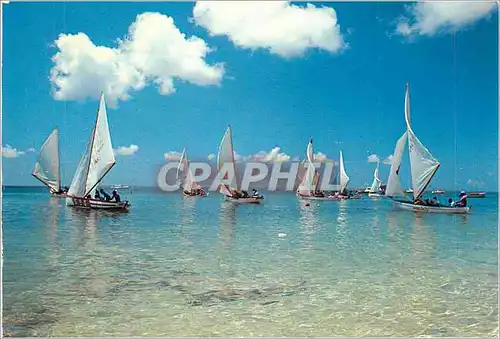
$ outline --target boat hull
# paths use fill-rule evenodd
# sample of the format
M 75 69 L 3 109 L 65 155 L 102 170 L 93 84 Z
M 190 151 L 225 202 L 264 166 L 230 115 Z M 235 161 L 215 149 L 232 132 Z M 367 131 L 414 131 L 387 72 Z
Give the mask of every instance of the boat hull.
M 485 198 L 486 193 L 484 192 L 474 192 L 470 193 L 467 193 L 467 198 Z
M 66 201 L 67 205 L 72 207 L 89 209 L 106 210 L 113 210 L 128 211 L 130 207 L 130 203 L 128 201 L 118 202 L 120 203 L 115 202 L 98 200 L 94 199 L 87 199 L 79 197 L 75 197 L 67 196 Z
M 377 193 L 369 193 L 368 196 L 372 198 L 377 198 L 384 197 L 384 195 Z
M 224 196 L 224 200 L 232 203 L 239 204 L 261 204 L 263 200 L 263 197 L 255 198 L 256 197 L 240 198 L 235 198 L 227 196 Z
M 405 201 L 393 200 L 393 204 L 395 208 L 403 210 L 418 212 L 429 213 L 455 214 L 467 214 L 470 210 L 471 207 L 442 207 L 432 206 L 416 205 L 410 202 Z
M 183 197 L 207 197 L 208 195 L 209 194 L 199 195 L 201 194 L 193 195 L 187 194 L 183 192 L 182 193 Z
M 297 193 L 296 195 L 301 199 L 306 200 L 310 200 L 329 201 L 335 201 L 342 200 L 345 198 L 333 197 L 324 197 L 306 196 L 302 195 Z

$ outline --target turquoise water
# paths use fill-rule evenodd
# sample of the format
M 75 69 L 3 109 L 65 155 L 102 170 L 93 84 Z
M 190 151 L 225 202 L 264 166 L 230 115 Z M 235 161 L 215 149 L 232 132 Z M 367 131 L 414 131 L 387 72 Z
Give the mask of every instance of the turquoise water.
M 129 214 L 108 213 L 67 208 L 62 199 L 48 198 L 46 190 L 33 188 L 5 188 L 3 193 L 4 293 L 4 333 L 13 336 L 370 336 L 498 336 L 498 297 L 497 194 L 490 194 L 484 199 L 469 199 L 474 208 L 468 216 L 423 214 L 393 210 L 390 201 L 366 199 L 340 202 L 319 202 L 307 207 L 291 193 L 267 193 L 264 205 L 237 206 L 223 202 L 218 194 L 203 198 L 183 198 L 177 194 L 164 194 L 145 189 L 121 194 L 132 201 L 133 206 Z

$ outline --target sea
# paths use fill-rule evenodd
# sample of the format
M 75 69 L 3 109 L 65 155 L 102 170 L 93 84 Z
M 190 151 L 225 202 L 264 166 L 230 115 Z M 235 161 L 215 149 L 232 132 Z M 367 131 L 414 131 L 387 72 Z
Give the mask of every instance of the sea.
M 472 209 L 469 215 L 422 214 L 395 210 L 388 198 L 313 202 L 308 206 L 292 193 L 266 193 L 263 205 L 234 205 L 223 200 L 220 194 L 212 193 L 206 198 L 183 198 L 179 193 L 164 193 L 148 188 L 121 189 L 121 196 L 133 205 L 128 213 L 76 209 L 65 206 L 64 199 L 49 197 L 46 189 L 38 187 L 3 187 L 3 330 L 5 336 L 90 336 L 196 337 L 200 336 L 271 337 L 395 336 L 400 337 L 498 337 L 498 194 L 489 192 L 484 199 L 469 199 Z M 445 202 L 450 195 L 445 194 L 439 198 Z

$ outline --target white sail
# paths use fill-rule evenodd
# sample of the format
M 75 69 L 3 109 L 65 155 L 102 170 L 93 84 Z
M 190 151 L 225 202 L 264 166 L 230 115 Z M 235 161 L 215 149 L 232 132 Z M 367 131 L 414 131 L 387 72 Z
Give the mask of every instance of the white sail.
M 194 189 L 198 188 L 198 184 L 194 178 L 189 167 L 189 163 L 187 153 L 185 149 L 184 149 L 180 160 L 178 169 L 182 170 L 184 174 L 182 182 L 182 187 L 184 191 L 188 191 L 189 192 Z
M 218 171 L 220 176 L 225 175 L 220 178 L 221 184 L 219 190 L 222 194 L 227 195 L 232 195 L 227 189 L 226 184 L 233 191 L 238 189 L 236 177 L 236 169 L 234 157 L 234 153 L 232 141 L 232 135 L 230 126 L 228 126 L 223 138 L 219 147 L 218 158 L 217 157 Z M 231 168 L 234 173 L 231 173 Z
M 410 128 L 408 131 L 408 138 L 412 179 L 413 193 L 414 199 L 419 198 L 424 192 L 440 165 L 439 163 L 425 147 L 414 134 Z
M 82 157 L 70 187 L 68 194 L 72 196 L 83 197 L 90 193 L 104 177 L 115 164 L 115 158 L 112 146 L 107 117 L 104 95 L 101 94 L 99 109 L 98 108 L 96 123 L 88 145 L 86 151 Z
M 378 176 L 379 170 L 379 164 L 377 161 L 377 166 L 374 172 L 374 179 L 370 188 L 370 192 L 373 193 L 378 193 L 382 182 L 379 178 Z
M 395 196 L 404 196 L 404 192 L 401 186 L 399 178 L 399 172 L 401 164 L 402 158 L 406 144 L 407 136 L 407 132 L 405 132 L 398 140 L 396 144 L 393 156 L 391 160 L 391 165 L 390 172 L 385 192 L 385 195 L 390 197 Z
M 298 188 L 298 192 L 302 195 L 309 196 L 315 191 L 317 178 L 316 169 L 313 163 L 313 150 L 312 139 L 310 139 L 306 149 L 306 158 L 303 162 L 306 168 L 306 170 Z
M 409 84 L 406 85 L 405 102 L 405 118 L 407 126 L 409 151 L 410 155 L 410 162 L 412 179 L 413 193 L 414 199 L 418 199 L 424 192 L 440 165 L 439 163 L 425 147 L 416 136 L 413 131 L 411 125 L 410 97 L 409 92 Z
M 339 172 L 340 178 L 339 177 L 340 188 L 340 192 L 343 192 L 346 188 L 350 180 L 350 179 L 345 170 L 344 166 L 343 155 L 341 150 L 340 153 L 340 157 L 339 165 L 340 167 Z
M 58 133 L 58 129 L 55 128 L 44 143 L 41 148 L 35 164 L 32 175 L 38 179 L 47 186 L 48 186 L 51 192 L 58 192 L 60 189 L 59 148 Z

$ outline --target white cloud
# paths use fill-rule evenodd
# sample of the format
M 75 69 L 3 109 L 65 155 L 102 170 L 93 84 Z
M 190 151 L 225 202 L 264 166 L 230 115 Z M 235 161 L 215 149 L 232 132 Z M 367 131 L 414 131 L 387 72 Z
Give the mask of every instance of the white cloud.
M 164 153 L 164 156 L 165 160 L 180 160 L 182 153 L 174 151 L 172 151 Z
M 468 185 L 472 187 L 480 187 L 484 185 L 484 182 L 480 181 L 481 180 L 468 179 L 467 184 Z
M 213 36 L 225 35 L 238 47 L 254 50 L 259 48 L 268 49 L 270 53 L 285 57 L 294 57 L 303 55 L 306 50 L 313 48 L 321 49 L 333 53 L 341 51 L 346 45 L 340 31 L 335 10 L 330 7 L 317 7 L 309 3 L 305 7 L 291 4 L 287 1 L 197 1 L 193 11 L 193 19 L 196 24 L 205 28 Z
M 290 156 L 282 152 L 280 152 L 280 147 L 275 147 L 269 152 L 261 151 L 255 154 L 248 157 L 247 156 L 247 160 L 253 161 L 266 162 L 285 162 L 290 160 Z
M 322 153 L 323 152 L 319 152 L 313 155 L 314 161 L 325 162 L 331 162 L 331 161 L 326 154 Z
M 122 40 L 118 39 L 116 47 L 96 46 L 85 33 L 71 34 L 61 34 L 54 44 L 60 50 L 51 58 L 54 63 L 50 76 L 54 98 L 58 100 L 82 100 L 88 98 L 97 98 L 103 90 L 110 105 L 114 106 L 118 100 L 128 100 L 131 92 L 140 90 L 150 83 L 157 85 L 161 94 L 166 95 L 175 92 L 174 80 L 186 81 L 199 86 L 219 85 L 224 73 L 224 66 L 219 63 L 212 65 L 207 64 L 205 57 L 211 50 L 205 41 L 195 36 L 187 37 L 176 27 L 171 17 L 158 13 L 145 12 L 137 16 L 135 21 L 130 26 L 127 36 Z
M 216 157 L 217 156 L 213 153 L 210 153 L 207 157 L 207 158 L 209 161 L 215 159 Z
M 138 151 L 139 147 L 136 145 L 132 144 L 129 146 L 121 146 L 115 149 L 114 150 L 115 154 L 125 156 L 130 156 L 134 154 Z
M 4 146 L 2 146 L 2 156 L 6 158 L 16 158 L 21 156 L 25 154 L 25 151 L 18 150 L 7 144 Z
M 367 161 L 370 163 L 375 163 L 380 161 L 380 160 L 379 156 L 375 154 L 372 154 L 367 157 Z
M 407 7 L 408 16 L 400 19 L 396 29 L 397 33 L 407 36 L 415 35 L 430 36 L 440 33 L 444 33 L 462 29 L 484 18 L 489 17 L 494 10 L 496 5 L 492 2 L 488 2 L 472 1 L 468 2 L 442 1 L 430 1 L 426 2 L 420 2 Z
M 383 164 L 387 165 L 391 165 L 392 164 L 392 160 L 393 156 L 392 154 L 388 156 L 383 160 Z

